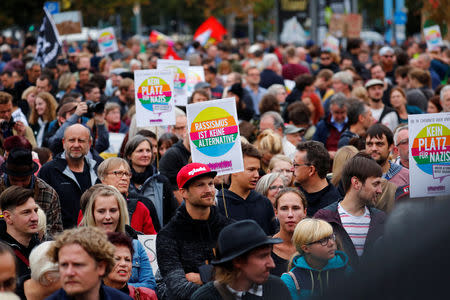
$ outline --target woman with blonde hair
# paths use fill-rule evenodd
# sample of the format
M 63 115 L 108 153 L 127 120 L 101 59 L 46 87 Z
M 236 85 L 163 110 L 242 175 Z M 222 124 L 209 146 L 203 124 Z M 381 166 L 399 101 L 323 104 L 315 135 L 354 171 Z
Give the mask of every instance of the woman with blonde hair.
M 47 253 L 54 241 L 48 241 L 40 244 L 32 250 L 29 257 L 29 261 L 31 272 L 30 278 L 27 277 L 23 284 L 23 295 L 20 282 L 19 285 L 18 294 L 28 300 L 41 300 L 45 299 L 61 287 L 58 264 L 51 261 L 47 254 Z
M 31 113 L 29 119 L 29 125 L 32 129 L 35 136 L 38 147 L 41 147 L 45 137 L 49 131 L 49 125 L 52 121 L 56 119 L 56 109 L 58 105 L 54 97 L 50 93 L 46 92 L 40 92 L 37 96 L 35 101 L 35 105 L 31 109 Z
M 105 231 L 105 233 L 114 232 L 120 232 L 125 233 L 133 239 L 133 245 L 134 251 L 133 260 L 132 275 L 128 283 L 136 287 L 146 287 L 154 290 L 156 285 L 149 259 L 141 243 L 137 240 L 138 232 L 131 228 L 129 218 L 126 201 L 117 189 L 112 186 L 101 184 L 103 185 L 96 185 L 90 188 L 94 190 L 89 198 L 88 202 L 83 213 L 83 217 L 79 226 L 96 227 Z
M 56 95 L 56 98 L 61 99 L 64 95 L 69 93 L 74 90 L 75 90 L 77 84 L 77 80 L 75 74 L 69 72 L 65 72 L 59 77 L 58 84 L 58 91 Z
M 30 86 L 22 92 L 21 99 L 27 101 L 28 105 L 30 109 L 35 106 L 35 101 L 37 94 L 37 88 L 34 86 Z
M 342 147 L 336 152 L 335 157 L 333 161 L 331 182 L 338 190 L 342 196 L 346 194 L 345 193 L 341 181 L 342 173 L 345 163 L 359 152 L 358 149 L 353 146 L 348 145 Z
M 273 156 L 279 154 L 283 154 L 282 139 L 270 129 L 266 129 L 258 135 L 257 139 L 255 142 L 255 146 L 260 152 L 262 156 L 261 162 L 263 171 L 267 173 L 269 163 Z
M 362 87 L 357 87 L 353 89 L 352 88 L 351 96 L 363 102 L 368 105 L 369 105 L 370 101 L 370 98 L 367 91 L 364 87 L 360 86 Z
M 347 265 L 348 261 L 347 255 L 343 252 L 337 251 L 336 238 L 331 225 L 324 220 L 306 218 L 299 222 L 295 228 L 292 240 L 297 251 L 294 255 L 289 265 L 290 272 L 282 274 L 281 278 L 287 286 L 291 294 L 292 300 L 306 299 L 312 296 L 321 296 L 328 286 L 332 285 L 340 278 L 351 270 Z
M 278 154 L 274 156 L 271 158 L 268 168 L 268 173 L 280 173 L 286 177 L 288 181 L 287 187 L 288 186 L 292 186 L 293 182 L 293 171 L 294 171 L 292 159 L 283 154 Z

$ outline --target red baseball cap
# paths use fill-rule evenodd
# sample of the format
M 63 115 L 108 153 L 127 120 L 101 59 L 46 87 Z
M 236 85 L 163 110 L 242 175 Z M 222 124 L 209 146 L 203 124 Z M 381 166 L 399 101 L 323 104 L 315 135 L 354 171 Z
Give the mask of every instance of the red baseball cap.
M 178 186 L 180 189 L 182 188 L 188 183 L 194 179 L 198 177 L 203 176 L 215 177 L 218 173 L 215 171 L 211 171 L 211 170 L 208 165 L 200 163 L 191 163 L 181 168 L 177 175 L 177 182 Z

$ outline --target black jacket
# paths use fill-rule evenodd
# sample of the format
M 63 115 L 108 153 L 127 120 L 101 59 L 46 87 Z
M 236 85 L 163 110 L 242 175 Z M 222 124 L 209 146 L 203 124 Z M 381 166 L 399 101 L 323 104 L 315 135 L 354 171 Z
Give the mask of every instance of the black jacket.
M 224 190 L 225 202 L 221 194 L 223 193 L 219 192 L 217 197 L 219 212 L 225 216 L 228 215 L 227 217 L 237 221 L 242 220 L 251 219 L 257 222 L 265 232 L 268 235 L 272 235 L 276 233 L 277 229 L 277 225 L 272 204 L 267 198 L 252 189 L 246 200 L 229 190 Z M 227 210 L 224 209 L 224 201 L 226 204 Z
M 314 193 L 310 193 L 306 192 L 303 188 L 299 187 L 304 194 L 306 198 L 307 202 L 307 216 L 312 217 L 318 210 L 323 208 L 337 201 L 342 198 L 340 194 L 334 185 L 332 185 L 328 180 L 328 186 L 320 191 Z
M 37 234 L 33 236 L 29 243 L 28 247 L 26 247 L 15 240 L 12 236 L 7 233 L 7 226 L 5 220 L 0 220 L 0 240 L 4 242 L 10 246 L 16 254 L 17 269 L 16 270 L 17 278 L 30 274 L 29 264 L 28 260 L 32 249 L 40 243 L 39 238 L 38 240 Z M 18 255 L 19 252 L 22 255 Z
M 188 213 L 183 203 L 178 209 L 176 214 L 166 226 L 158 233 L 156 241 L 157 259 L 160 272 L 163 279 L 162 283 L 158 284 L 158 299 L 189 299 L 193 292 L 199 288 L 200 286 L 187 280 L 185 274 L 192 272 L 199 273 L 199 267 L 203 265 L 214 258 L 213 250 L 216 246 L 218 236 L 220 231 L 232 221 L 219 214 L 216 207 L 212 205 L 209 220 L 194 220 Z
M 338 142 L 338 149 L 344 146 L 348 145 L 350 140 L 355 137 L 360 137 L 355 133 L 351 132 L 349 128 L 345 130 L 341 135 Z
M 56 157 L 51 161 L 43 165 L 40 170 L 38 176 L 55 189 L 59 197 L 61 205 L 61 211 L 63 227 L 65 229 L 77 226 L 77 220 L 80 209 L 80 199 L 85 190 L 82 190 L 77 181 L 75 176 L 68 167 L 64 152 L 62 154 Z M 99 163 L 92 159 L 85 158 L 85 163 L 88 166 L 90 175 L 91 185 L 94 185 L 97 179 L 97 168 Z

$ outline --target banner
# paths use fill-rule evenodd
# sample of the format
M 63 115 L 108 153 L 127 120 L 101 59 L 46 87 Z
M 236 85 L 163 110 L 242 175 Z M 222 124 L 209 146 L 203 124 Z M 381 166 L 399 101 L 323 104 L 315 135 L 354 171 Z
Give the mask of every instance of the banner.
M 444 195 L 450 195 L 450 114 L 446 113 L 432 113 L 434 114 L 408 115 L 409 137 L 410 197 L 418 197 Z
M 204 68 L 201 66 L 189 66 L 188 72 L 187 87 L 188 96 L 190 97 L 194 91 L 194 88 L 197 83 L 201 82 L 205 82 Z
M 188 98 L 186 81 L 188 72 L 189 65 L 189 61 L 181 60 L 173 60 L 157 59 L 157 69 L 162 71 L 169 70 L 174 73 L 175 105 L 180 106 L 187 106 L 187 98 Z
M 171 125 L 175 124 L 174 95 L 173 78 L 174 74 L 170 71 L 150 70 L 134 70 L 135 86 L 135 92 L 136 118 L 137 126 L 141 127 L 161 125 Z
M 52 18 L 49 13 L 44 7 L 44 16 L 43 21 L 40 28 L 38 37 L 37 42 L 37 46 L 35 58 L 40 64 L 44 67 L 51 63 L 56 63 L 56 60 L 61 50 L 61 41 Z
M 187 105 L 187 115 L 192 161 L 206 164 L 220 175 L 240 172 L 244 170 L 239 130 L 236 108 L 236 103 L 234 98 L 226 98 Z
M 74 34 L 78 33 L 82 33 L 82 21 L 81 12 L 79 11 L 65 11 L 67 12 L 57 13 L 52 15 L 59 33 L 61 35 Z
M 156 241 L 157 235 L 138 235 L 138 239 L 139 241 L 143 246 L 144 247 L 150 262 L 152 268 L 153 274 L 156 274 L 158 270 L 157 258 L 156 253 Z
M 441 34 L 439 25 L 436 25 L 425 28 L 424 29 L 424 34 L 427 46 L 428 51 L 434 50 L 434 48 L 438 47 L 443 45 L 442 35 Z
M 99 33 L 98 44 L 100 52 L 105 56 L 107 55 L 118 51 L 118 47 L 114 29 L 113 27 L 107 27 L 109 28 L 102 29 Z

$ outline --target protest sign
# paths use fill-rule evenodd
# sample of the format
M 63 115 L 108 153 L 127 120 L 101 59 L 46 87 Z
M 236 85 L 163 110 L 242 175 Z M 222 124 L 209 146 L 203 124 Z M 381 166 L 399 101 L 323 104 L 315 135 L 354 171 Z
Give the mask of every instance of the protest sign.
M 359 14 L 347 14 L 345 18 L 346 28 L 345 32 L 346 32 L 345 36 L 348 38 L 359 38 L 362 28 L 362 16 Z
M 98 43 L 100 52 L 104 55 L 107 55 L 118 51 L 118 47 L 115 34 L 114 32 L 114 28 L 110 27 L 104 29 L 99 32 Z
M 329 33 L 334 36 L 339 38 L 344 36 L 345 30 L 345 15 L 341 14 L 333 14 L 331 17 L 329 24 Z
M 323 44 L 322 49 L 325 50 L 335 53 L 339 53 L 339 40 L 333 36 L 331 35 L 327 35 L 325 39 Z
M 156 274 L 158 270 L 157 258 L 156 253 L 156 239 L 157 235 L 138 235 L 138 239 L 139 241 L 143 246 L 144 247 L 150 262 L 152 268 L 153 274 Z
M 243 171 L 243 162 L 235 98 L 227 98 L 191 104 L 187 105 L 187 115 L 192 161 L 206 164 L 220 175 L 228 174 Z
M 82 19 L 80 11 L 64 11 L 66 12 L 56 13 L 52 15 L 52 16 L 56 26 L 59 34 L 62 35 L 81 33 L 82 31 Z
M 438 47 L 442 45 L 443 45 L 442 35 L 441 34 L 439 25 L 436 25 L 425 28 L 424 29 L 424 34 L 428 50 L 434 50 L 434 48 Z
M 162 71 L 169 70 L 173 71 L 174 75 L 174 87 L 175 105 L 182 106 L 186 106 L 188 97 L 187 90 L 187 84 L 186 84 L 189 65 L 189 61 L 181 60 L 173 60 L 157 59 L 157 69 Z
M 204 82 L 205 80 L 204 70 L 202 66 L 189 66 L 188 72 L 187 87 L 188 96 L 190 97 L 194 91 L 194 88 L 196 84 L 200 82 Z
M 173 72 L 169 71 L 151 70 L 134 70 L 135 86 L 138 88 L 135 88 L 136 118 L 137 126 L 140 127 L 160 125 L 171 125 L 175 124 L 174 96 L 173 77 Z
M 410 197 L 436 196 L 439 195 L 450 195 L 450 114 L 446 113 L 437 113 L 433 114 L 408 115 L 409 133 L 409 147 Z

